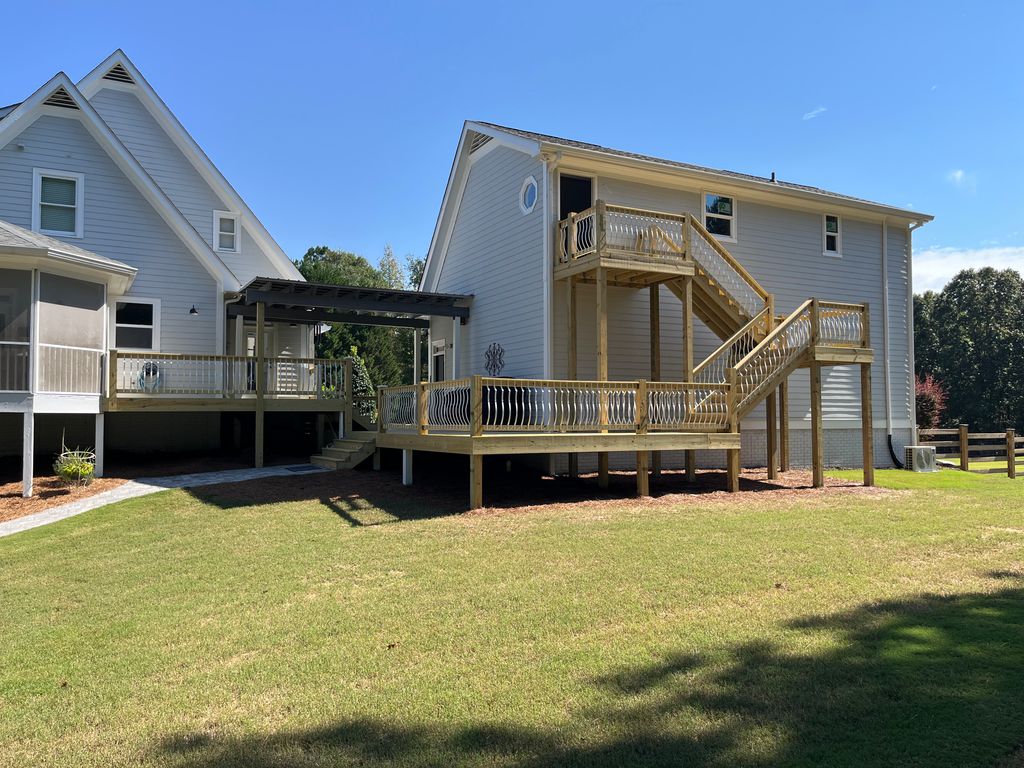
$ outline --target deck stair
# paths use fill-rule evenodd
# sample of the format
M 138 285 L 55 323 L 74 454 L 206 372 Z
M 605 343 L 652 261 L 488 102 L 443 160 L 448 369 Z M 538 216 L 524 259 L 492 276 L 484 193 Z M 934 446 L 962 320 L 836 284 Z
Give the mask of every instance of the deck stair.
M 348 437 L 332 441 L 329 445 L 323 448 L 321 453 L 310 457 L 310 464 L 331 469 L 353 469 L 374 454 L 376 447 L 376 433 L 355 431 Z

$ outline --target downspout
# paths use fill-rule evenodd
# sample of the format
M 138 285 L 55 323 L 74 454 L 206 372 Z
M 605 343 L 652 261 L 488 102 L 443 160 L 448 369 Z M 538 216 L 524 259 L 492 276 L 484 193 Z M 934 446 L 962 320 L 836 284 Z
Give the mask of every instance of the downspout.
M 895 452 L 893 444 L 893 422 L 891 397 L 890 330 L 888 255 L 887 251 L 888 229 L 887 219 L 883 218 L 881 226 L 881 253 L 882 289 L 883 362 L 887 443 L 892 463 L 899 469 L 903 469 L 903 464 Z
M 908 343 L 910 362 L 910 372 L 911 380 L 910 384 L 911 402 L 909 417 L 912 425 L 912 443 L 916 446 L 918 437 L 916 419 L 916 392 L 914 383 L 916 377 L 915 337 L 914 314 L 914 304 L 912 256 L 912 239 L 914 231 L 922 226 L 925 222 L 913 222 L 908 226 L 906 248 L 907 268 L 907 306 L 908 328 Z

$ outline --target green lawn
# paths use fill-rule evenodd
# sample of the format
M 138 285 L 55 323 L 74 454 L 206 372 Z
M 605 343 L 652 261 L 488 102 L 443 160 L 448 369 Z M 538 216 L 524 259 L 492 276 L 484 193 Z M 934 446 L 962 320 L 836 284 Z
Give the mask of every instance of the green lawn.
M 748 493 L 726 500 L 722 494 L 654 500 L 606 500 L 532 510 L 453 514 L 425 492 L 405 491 L 389 473 L 374 504 L 361 496 L 282 493 L 276 502 L 251 507 L 214 489 L 203 499 L 178 490 L 121 504 L 0 541 L 0 765 L 7 766 L 459 766 L 994 766 L 1024 739 L 1024 482 L 945 470 L 935 476 L 879 471 L 878 482 L 896 490 L 887 494 Z

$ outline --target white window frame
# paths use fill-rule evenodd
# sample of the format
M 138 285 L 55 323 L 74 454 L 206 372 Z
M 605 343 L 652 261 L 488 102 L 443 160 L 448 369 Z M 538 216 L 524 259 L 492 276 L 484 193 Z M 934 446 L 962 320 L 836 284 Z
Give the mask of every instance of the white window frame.
M 241 234 L 240 215 L 229 211 L 213 211 L 213 246 L 216 251 L 228 253 L 241 253 Z M 234 220 L 235 230 L 235 247 L 229 249 L 220 247 L 220 222 L 226 219 Z
M 520 189 L 518 202 L 521 212 L 525 215 L 529 214 L 535 209 L 540 196 L 540 191 L 538 183 L 534 176 L 530 175 L 524 180 Z M 524 204 L 524 196 L 527 189 L 532 184 L 535 189 L 535 197 L 532 205 L 528 206 Z
M 705 228 L 708 229 L 707 225 L 708 217 L 730 220 L 731 224 L 730 228 L 731 236 L 725 236 L 710 234 L 721 242 L 729 242 L 733 243 L 737 242 L 738 234 L 738 201 L 734 194 L 718 192 L 711 190 L 702 190 L 699 203 L 702 216 L 702 222 Z M 721 214 L 712 214 L 707 212 L 707 198 L 709 195 L 729 198 L 732 202 L 732 215 L 728 216 Z
M 110 318 L 109 331 L 110 348 L 122 351 L 145 352 L 160 352 L 161 345 L 160 332 L 160 318 L 161 300 L 157 298 L 130 296 L 115 296 L 110 298 L 109 307 L 109 314 Z M 116 317 L 118 303 L 126 303 L 149 304 L 153 306 L 153 326 L 132 324 L 118 324 Z M 152 328 L 153 347 L 149 348 L 117 347 L 117 327 L 136 328 Z
M 40 168 L 33 168 L 32 204 L 31 227 L 33 231 L 50 236 L 68 238 L 82 238 L 84 231 L 84 174 L 59 170 Z M 44 177 L 76 181 L 75 218 L 75 228 L 74 232 L 41 229 L 41 182 Z
M 842 230 L 843 230 L 842 218 L 839 214 L 824 213 L 822 216 L 822 251 L 824 256 L 835 258 L 842 258 L 843 250 Z M 837 242 L 837 251 L 832 251 L 828 250 L 827 245 L 827 238 L 830 233 L 827 232 L 827 219 L 830 217 L 835 218 L 837 223 L 837 231 L 835 234 Z
M 430 356 L 428 362 L 428 377 L 431 382 L 436 381 L 435 359 L 438 355 L 442 356 L 446 370 L 448 367 L 447 356 L 447 343 L 446 339 L 432 340 L 430 346 Z M 446 376 L 449 371 L 445 370 Z

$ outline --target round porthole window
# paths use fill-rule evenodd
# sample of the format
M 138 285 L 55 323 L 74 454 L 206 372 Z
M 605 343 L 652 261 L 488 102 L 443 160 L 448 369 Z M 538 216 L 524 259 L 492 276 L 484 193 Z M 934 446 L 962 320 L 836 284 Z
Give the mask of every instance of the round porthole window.
M 536 179 L 530 175 L 523 183 L 520 193 L 519 203 L 521 209 L 524 214 L 529 214 L 536 206 L 538 195 L 538 187 Z

